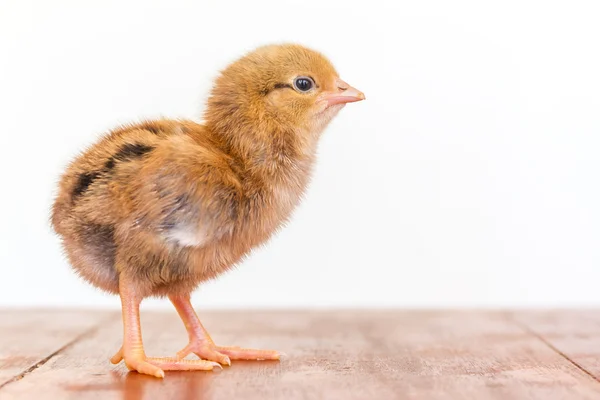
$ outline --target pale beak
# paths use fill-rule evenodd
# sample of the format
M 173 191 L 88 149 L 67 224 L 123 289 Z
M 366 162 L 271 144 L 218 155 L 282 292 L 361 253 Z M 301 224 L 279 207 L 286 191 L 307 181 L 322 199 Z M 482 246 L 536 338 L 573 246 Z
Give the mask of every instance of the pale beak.
M 360 101 L 366 99 L 365 95 L 357 89 L 351 86 L 342 80 L 338 78 L 336 81 L 336 89 L 332 92 L 326 92 L 322 99 L 326 101 L 328 107 L 334 105 Z

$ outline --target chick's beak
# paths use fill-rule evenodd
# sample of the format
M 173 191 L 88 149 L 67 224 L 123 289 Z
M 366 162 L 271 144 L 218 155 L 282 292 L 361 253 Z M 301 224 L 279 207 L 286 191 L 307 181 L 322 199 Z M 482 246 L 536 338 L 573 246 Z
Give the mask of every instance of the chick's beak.
M 360 91 L 342 80 L 338 78 L 335 85 L 336 89 L 334 91 L 325 93 L 323 98 L 327 103 L 327 107 L 332 106 L 338 104 L 342 104 L 364 100 L 366 99 L 365 95 Z

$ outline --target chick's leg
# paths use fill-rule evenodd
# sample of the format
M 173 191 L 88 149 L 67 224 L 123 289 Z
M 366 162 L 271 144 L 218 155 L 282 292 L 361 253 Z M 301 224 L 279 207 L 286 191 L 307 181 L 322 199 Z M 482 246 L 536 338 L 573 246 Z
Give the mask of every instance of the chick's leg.
M 201 323 L 191 303 L 189 295 L 179 296 L 174 295 L 169 297 L 183 321 L 189 336 L 189 344 L 177 354 L 177 358 L 181 359 L 192 353 L 196 354 L 200 358 L 218 362 L 224 364 L 231 365 L 230 359 L 235 360 L 278 360 L 281 354 L 276 351 L 268 350 L 249 349 L 237 347 L 231 347 L 217 346 Z
M 164 370 L 212 370 L 214 366 L 220 366 L 218 363 L 204 360 L 181 360 L 173 358 L 155 358 L 147 357 L 145 353 L 142 340 L 141 329 L 139 314 L 139 306 L 142 298 L 136 292 L 134 286 L 129 283 L 126 279 L 122 278 L 119 283 L 119 287 L 122 304 L 122 313 L 124 329 L 124 335 L 123 344 L 120 350 L 111 358 L 111 362 L 115 364 L 124 359 L 126 365 L 129 370 L 135 370 L 141 373 L 155 376 L 160 378 L 164 378 Z

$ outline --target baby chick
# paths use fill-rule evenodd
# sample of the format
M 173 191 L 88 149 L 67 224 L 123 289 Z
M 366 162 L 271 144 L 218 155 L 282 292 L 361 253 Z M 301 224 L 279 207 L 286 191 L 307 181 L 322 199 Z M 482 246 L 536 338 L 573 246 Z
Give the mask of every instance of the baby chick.
M 233 360 L 280 359 L 277 351 L 217 346 L 202 325 L 190 302 L 190 293 L 200 284 L 230 269 L 254 248 L 268 240 L 289 216 L 304 192 L 310 177 L 318 139 L 326 126 L 345 104 L 365 99 L 363 94 L 340 79 L 332 64 L 320 53 L 298 45 L 272 45 L 259 48 L 228 66 L 217 78 L 207 104 L 204 124 L 181 120 L 155 120 L 118 128 L 108 134 L 74 160 L 61 178 L 51 217 L 54 229 L 60 235 L 65 252 L 75 271 L 93 285 L 121 297 L 124 332 L 123 345 L 111 361 L 118 364 L 123 358 L 128 369 L 164 378 L 164 370 L 209 370 Z M 139 303 L 148 296 L 167 296 L 181 317 L 189 335 L 189 344 L 172 358 L 150 358 L 144 353 L 139 316 Z M 190 352 L 200 356 L 199 360 L 184 359 Z

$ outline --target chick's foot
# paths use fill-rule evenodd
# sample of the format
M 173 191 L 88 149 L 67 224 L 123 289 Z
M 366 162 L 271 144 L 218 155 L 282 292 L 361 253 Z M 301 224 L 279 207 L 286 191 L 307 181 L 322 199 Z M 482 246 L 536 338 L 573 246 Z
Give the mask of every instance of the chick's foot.
M 201 358 L 217 362 L 222 364 L 231 365 L 231 360 L 279 360 L 282 354 L 276 351 L 270 350 L 263 350 L 234 347 L 217 346 L 201 323 L 191 303 L 189 294 L 184 295 L 170 295 L 169 297 L 185 325 L 190 340 L 188 345 L 177 354 L 177 358 L 182 359 L 193 352 L 195 354 Z
M 125 361 L 126 367 L 130 370 L 134 370 L 140 373 L 154 376 L 158 378 L 164 378 L 164 371 L 212 370 L 216 367 L 222 368 L 219 363 L 205 360 L 186 360 L 168 357 L 160 358 L 148 357 L 142 352 L 138 352 L 127 355 L 123 355 L 122 347 L 111 359 L 112 364 L 118 364 L 121 360 Z
M 231 360 L 279 360 L 281 355 L 279 352 L 271 350 L 247 349 L 248 348 L 232 347 L 218 346 L 211 342 L 206 340 L 192 340 L 186 347 L 177 353 L 177 359 L 183 359 L 192 352 L 202 359 L 213 361 L 226 365 L 231 365 Z

